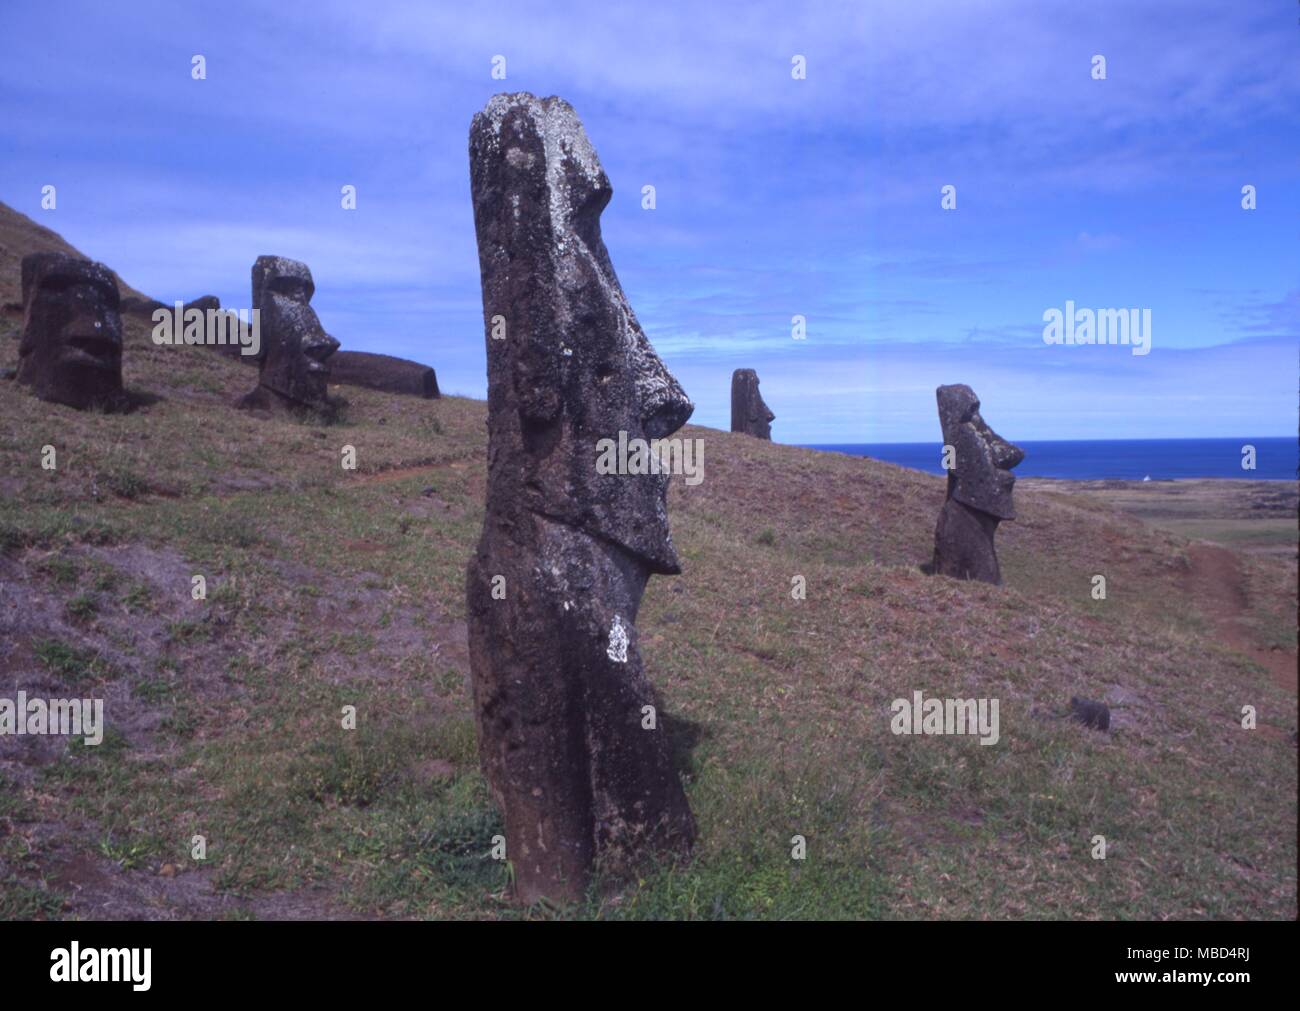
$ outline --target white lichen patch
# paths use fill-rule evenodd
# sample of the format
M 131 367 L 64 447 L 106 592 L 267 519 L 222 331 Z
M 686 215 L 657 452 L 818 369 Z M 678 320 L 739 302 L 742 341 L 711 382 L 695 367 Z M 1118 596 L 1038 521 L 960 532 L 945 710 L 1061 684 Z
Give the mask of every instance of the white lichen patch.
M 609 630 L 609 641 L 607 649 L 607 655 L 613 662 L 626 663 L 629 640 L 626 629 L 622 623 L 620 616 L 616 614 Z

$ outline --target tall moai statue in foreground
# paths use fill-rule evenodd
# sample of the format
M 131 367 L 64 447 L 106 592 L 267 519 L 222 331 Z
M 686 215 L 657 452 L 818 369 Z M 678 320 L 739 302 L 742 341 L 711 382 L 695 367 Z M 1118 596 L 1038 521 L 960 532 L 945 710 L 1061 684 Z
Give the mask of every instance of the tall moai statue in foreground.
M 252 306 L 260 317 L 259 383 L 253 391 L 239 400 L 238 407 L 255 410 L 328 410 L 331 406 L 327 396 L 327 386 L 330 375 L 328 360 L 340 346 L 339 341 L 327 334 L 310 302 L 315 290 L 310 269 L 304 262 L 276 256 L 259 256 L 252 269 Z
M 620 286 L 601 236 L 599 218 L 613 191 L 575 111 L 563 100 L 520 93 L 495 95 L 472 121 L 469 147 L 473 206 L 480 262 L 488 367 L 488 484 L 484 526 L 467 574 L 470 657 L 482 769 L 504 816 L 507 848 L 521 901 L 577 899 L 588 885 L 594 864 L 620 876 L 647 852 L 686 851 L 694 837 L 693 820 L 669 751 L 654 691 L 642 668 L 635 620 L 648 576 L 680 573 L 666 511 L 667 474 L 597 474 L 600 439 L 665 439 L 684 424 L 694 407 L 650 346 Z
M 936 392 L 945 450 L 953 449 L 947 482 L 947 497 L 940 514 L 936 529 L 933 561 L 927 571 L 958 578 L 1001 584 L 1000 570 L 993 540 L 1000 521 L 1015 519 L 1012 491 L 1016 478 L 1010 471 L 1024 459 L 1024 451 L 996 434 L 979 415 L 980 400 L 968 385 L 941 385 Z
M 124 402 L 122 378 L 122 332 L 118 286 L 112 272 L 102 264 L 59 253 L 35 253 L 22 258 L 21 283 L 24 317 L 16 379 L 19 384 L 30 386 L 38 398 L 79 408 L 117 406 Z
M 771 422 L 776 418 L 763 400 L 759 390 L 759 381 L 756 371 L 752 369 L 738 369 L 733 372 L 731 388 L 731 431 L 745 433 L 771 441 Z

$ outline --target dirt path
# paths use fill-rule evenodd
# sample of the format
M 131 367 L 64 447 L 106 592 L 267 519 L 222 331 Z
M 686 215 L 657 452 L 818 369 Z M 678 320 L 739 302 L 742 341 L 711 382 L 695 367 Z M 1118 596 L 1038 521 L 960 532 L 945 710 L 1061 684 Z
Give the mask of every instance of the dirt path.
M 469 465 L 464 458 L 454 458 L 436 463 L 397 468 L 359 475 L 348 480 L 346 484 L 350 486 L 361 486 L 392 483 L 412 476 L 444 469 L 463 470 Z
M 1191 568 L 1187 578 L 1188 588 L 1226 645 L 1245 654 L 1267 670 L 1275 682 L 1295 693 L 1297 689 L 1297 656 L 1295 651 L 1263 647 L 1253 637 L 1243 619 L 1249 609 L 1249 599 L 1238 556 L 1226 548 L 1206 543 L 1190 545 L 1187 552 Z

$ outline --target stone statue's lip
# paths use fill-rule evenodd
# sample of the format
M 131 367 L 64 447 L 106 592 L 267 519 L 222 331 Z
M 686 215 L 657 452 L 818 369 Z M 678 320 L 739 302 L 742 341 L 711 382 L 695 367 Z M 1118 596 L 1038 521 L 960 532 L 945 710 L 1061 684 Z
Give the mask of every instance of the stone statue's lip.
M 85 336 L 79 335 L 66 338 L 60 360 L 65 364 L 107 369 L 114 367 L 117 350 L 117 343 L 105 335 L 96 334 Z

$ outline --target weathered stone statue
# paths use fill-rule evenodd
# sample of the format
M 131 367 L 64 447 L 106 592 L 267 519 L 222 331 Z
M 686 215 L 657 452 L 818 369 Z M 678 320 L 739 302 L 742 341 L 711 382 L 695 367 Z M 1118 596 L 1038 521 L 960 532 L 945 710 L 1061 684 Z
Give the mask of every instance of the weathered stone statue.
M 694 837 L 693 820 L 671 759 L 655 695 L 642 667 L 635 621 L 648 576 L 680 572 L 666 513 L 667 474 L 597 474 L 600 439 L 664 439 L 684 424 L 694 408 L 651 347 L 625 297 L 602 241 L 599 218 L 613 191 L 575 111 L 560 98 L 497 94 L 474 119 L 470 131 L 471 186 L 480 263 L 488 364 L 489 459 L 486 513 L 481 539 L 467 572 L 470 654 L 482 768 L 503 814 L 519 899 L 571 900 L 582 895 L 595 864 L 617 876 L 647 851 L 686 850 Z
M 35 253 L 22 258 L 21 279 L 24 319 L 16 381 L 31 387 L 38 398 L 79 408 L 94 406 L 115 407 L 124 403 L 122 380 L 122 331 L 119 310 L 119 291 L 113 273 L 101 264 L 59 253 Z
M 953 577 L 1001 584 L 1001 576 L 993 539 L 999 522 L 1015 518 L 1012 494 L 1015 478 L 1010 471 L 1024 459 L 1023 450 L 997 435 L 984 421 L 979 413 L 980 401 L 971 388 L 961 384 L 940 386 L 936 392 L 944 443 L 955 450 L 954 466 L 948 471 L 948 494 L 937 523 L 933 563 L 926 571 Z
M 759 379 L 754 369 L 738 369 L 733 372 L 731 390 L 731 432 L 742 432 L 771 441 L 771 422 L 776 418 L 763 400 L 759 390 Z
M 436 399 L 440 397 L 435 370 L 419 363 L 383 354 L 352 351 L 339 351 L 330 360 L 333 383 L 359 386 L 395 394 L 416 396 L 426 399 Z
M 237 406 L 257 410 L 304 410 L 329 411 L 333 406 L 326 395 L 330 374 L 328 359 L 340 346 L 337 340 L 325 332 L 316 313 L 309 304 L 314 293 L 314 285 L 310 270 L 305 263 L 281 257 L 260 256 L 252 268 L 252 308 L 260 311 L 259 384 L 255 390 L 241 399 Z

